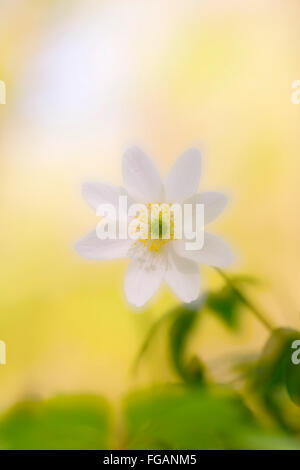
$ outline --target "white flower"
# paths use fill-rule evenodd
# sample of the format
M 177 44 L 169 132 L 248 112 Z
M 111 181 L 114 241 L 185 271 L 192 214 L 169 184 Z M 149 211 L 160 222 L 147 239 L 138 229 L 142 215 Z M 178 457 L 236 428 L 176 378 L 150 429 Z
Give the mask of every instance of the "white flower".
M 198 263 L 219 267 L 225 267 L 233 263 L 233 255 L 230 249 L 222 239 L 215 235 L 204 231 L 204 245 L 200 250 L 188 251 L 184 240 L 142 240 L 134 241 L 130 238 L 124 239 L 99 239 L 95 229 L 77 243 L 76 250 L 82 256 L 90 259 L 103 260 L 127 257 L 132 258 L 125 279 L 125 291 L 128 302 L 139 307 L 145 304 L 154 294 L 164 280 L 169 287 L 183 302 L 188 303 L 197 299 L 200 293 L 200 279 Z M 201 168 L 201 156 L 198 149 L 192 148 L 186 151 L 177 161 L 171 169 L 163 183 L 156 168 L 150 159 L 138 147 L 133 147 L 125 152 L 122 166 L 125 189 L 114 185 L 94 182 L 84 183 L 83 188 L 83 197 L 92 208 L 96 210 L 101 204 L 108 203 L 118 207 L 119 196 L 127 195 L 130 201 L 144 203 L 148 207 L 157 202 L 174 203 L 182 204 L 187 203 L 204 205 L 204 223 L 208 224 L 217 218 L 227 204 L 227 198 L 223 193 L 213 192 L 196 193 L 199 183 Z

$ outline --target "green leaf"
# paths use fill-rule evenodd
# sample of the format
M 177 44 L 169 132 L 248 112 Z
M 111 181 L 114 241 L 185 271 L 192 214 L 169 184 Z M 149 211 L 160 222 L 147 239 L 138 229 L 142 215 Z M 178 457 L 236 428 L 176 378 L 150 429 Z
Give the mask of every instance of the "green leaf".
M 299 365 L 295 366 L 291 363 L 291 359 L 293 351 L 291 347 L 295 339 L 300 339 L 300 333 L 292 329 L 284 328 L 280 328 L 273 331 L 264 348 L 256 367 L 254 367 L 250 381 L 251 392 L 259 396 L 269 411 L 283 429 L 300 432 L 299 419 L 295 419 L 297 412 L 292 407 L 293 403 L 289 402 L 288 396 L 292 399 L 295 404 L 299 404 Z
M 186 359 L 185 350 L 189 336 L 195 326 L 198 316 L 198 312 L 194 310 L 190 310 L 185 307 L 180 308 L 182 309 L 178 309 L 177 313 L 172 322 L 170 328 L 170 353 L 172 362 L 177 372 L 186 382 L 198 384 L 203 384 L 204 378 L 204 366 L 196 356 L 192 357 L 188 362 Z
M 282 384 L 285 384 L 286 378 L 286 367 L 291 361 L 292 351 L 291 347 L 294 340 L 300 337 L 300 333 L 292 329 L 286 328 L 278 328 L 272 332 L 263 350 L 257 365 L 254 371 L 253 382 L 253 386 L 256 391 L 260 390 L 265 394 L 270 392 L 274 388 Z
M 110 411 L 107 402 L 100 397 L 87 395 L 79 396 L 60 396 L 44 401 L 27 401 L 17 404 L 2 416 L 0 422 L 0 448 L 21 450 L 34 449 L 105 449 L 109 449 L 110 417 Z
M 240 325 L 241 309 L 242 306 L 246 307 L 253 311 L 266 326 L 270 328 L 269 322 L 253 304 L 246 297 L 243 292 L 244 285 L 259 285 L 260 283 L 257 279 L 249 276 L 242 275 L 229 277 L 223 270 L 216 268 L 216 270 L 221 276 L 225 282 L 225 286 L 217 291 L 210 293 L 207 300 L 207 306 L 220 318 L 225 322 L 227 326 L 233 329 L 237 329 Z
M 291 344 L 290 354 L 291 356 L 287 363 L 286 370 L 286 384 L 289 395 L 293 402 L 298 406 L 300 406 L 300 332 L 298 336 Z
M 139 350 L 132 367 L 133 372 L 135 372 L 139 366 L 140 362 L 148 350 L 154 338 L 160 329 L 162 327 L 167 324 L 175 318 L 175 319 L 179 316 L 184 312 L 194 312 L 198 311 L 203 308 L 206 296 L 201 296 L 200 298 L 190 304 L 184 304 L 174 308 L 163 315 L 152 325 L 147 334 Z
M 290 440 L 283 432 L 265 432 L 256 422 L 253 416 L 236 393 L 228 390 L 178 386 L 171 386 L 155 388 L 133 393 L 127 397 L 124 404 L 125 412 L 125 420 L 128 436 L 127 449 L 239 449 L 264 448 L 277 448 L 280 441 L 283 448 L 300 448 L 300 443 L 297 439 Z M 265 435 L 265 442 L 261 439 Z
M 230 328 L 235 329 L 239 326 L 240 312 L 241 303 L 235 294 L 233 290 L 228 286 L 226 286 L 221 289 L 215 292 L 208 293 L 207 302 L 207 307 L 211 310 Z

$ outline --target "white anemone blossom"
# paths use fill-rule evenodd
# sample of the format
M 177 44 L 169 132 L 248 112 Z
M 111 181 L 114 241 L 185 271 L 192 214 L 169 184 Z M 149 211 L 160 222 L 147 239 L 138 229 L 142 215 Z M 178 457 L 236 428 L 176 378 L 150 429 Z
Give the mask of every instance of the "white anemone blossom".
M 217 267 L 226 267 L 233 262 L 233 254 L 227 244 L 217 235 L 204 231 L 203 245 L 201 249 L 187 250 L 186 238 L 176 239 L 172 236 L 167 240 L 160 238 L 153 240 L 149 239 L 115 238 L 100 239 L 95 229 L 87 235 L 76 244 L 76 250 L 82 256 L 89 259 L 102 260 L 121 258 L 127 257 L 131 259 L 125 278 L 125 292 L 128 302 L 138 307 L 142 306 L 155 294 L 163 280 L 178 298 L 185 303 L 190 303 L 199 297 L 201 284 L 198 263 Z M 186 151 L 176 162 L 167 175 L 163 183 L 157 169 L 147 155 L 137 147 L 133 147 L 125 152 L 122 166 L 124 187 L 98 182 L 88 182 L 84 184 L 82 190 L 84 199 L 96 212 L 101 204 L 112 204 L 117 210 L 120 196 L 127 196 L 130 202 L 142 203 L 148 208 L 158 203 L 175 204 L 183 205 L 190 204 L 194 207 L 198 204 L 202 204 L 204 209 L 204 225 L 208 224 L 218 217 L 227 204 L 227 198 L 224 194 L 217 192 L 207 192 L 197 193 L 201 170 L 201 155 L 199 149 L 193 148 Z M 121 214 L 118 209 L 117 217 L 128 218 L 128 214 Z

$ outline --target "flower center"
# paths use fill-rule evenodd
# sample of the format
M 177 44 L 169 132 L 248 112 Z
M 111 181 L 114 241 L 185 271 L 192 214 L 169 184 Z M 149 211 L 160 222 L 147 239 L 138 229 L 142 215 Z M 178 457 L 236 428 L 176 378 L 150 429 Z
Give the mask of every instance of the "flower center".
M 135 233 L 137 238 L 135 245 L 141 243 L 150 251 L 158 252 L 165 244 L 174 239 L 174 216 L 172 211 L 170 209 L 172 204 L 150 203 L 145 206 L 141 210 L 135 219 L 135 226 L 136 230 Z

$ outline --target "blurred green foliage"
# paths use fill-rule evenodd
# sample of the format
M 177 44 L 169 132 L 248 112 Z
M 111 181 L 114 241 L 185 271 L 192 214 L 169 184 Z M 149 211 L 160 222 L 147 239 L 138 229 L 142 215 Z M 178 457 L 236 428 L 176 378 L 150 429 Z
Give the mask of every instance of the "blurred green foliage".
M 248 384 L 250 391 L 258 397 L 284 430 L 292 430 L 300 433 L 300 408 L 299 411 L 298 420 L 294 421 L 292 414 L 292 402 L 299 405 L 298 399 L 300 395 L 300 365 L 294 365 L 292 362 L 292 345 L 295 339 L 300 339 L 300 332 L 287 328 L 278 328 L 272 332 L 265 346 L 257 363 L 252 369 L 249 377 Z
M 170 351 L 171 359 L 175 369 L 181 378 L 187 383 L 192 384 L 203 385 L 205 381 L 205 369 L 204 365 L 196 355 L 187 360 L 185 350 L 190 334 L 197 320 L 198 315 L 197 311 L 188 309 L 184 307 L 179 308 L 176 313 L 176 314 L 172 320 L 169 333 Z
M 60 396 L 44 401 L 27 401 L 17 404 L 1 417 L 0 424 L 0 449 L 22 450 L 33 449 L 108 449 L 111 444 L 109 440 L 109 434 L 111 430 L 110 408 L 108 404 L 103 398 L 97 396 L 84 395 L 80 396 Z
M 291 361 L 288 361 L 288 363 L 286 367 L 286 384 L 289 395 L 293 401 L 296 405 L 300 406 L 300 370 L 299 364 L 295 364 Z
M 256 286 L 261 284 L 256 278 L 250 276 L 240 275 L 231 277 L 230 284 L 226 284 L 216 291 L 212 291 L 207 294 L 206 307 L 225 323 L 230 329 L 237 330 L 241 322 L 241 317 L 244 307 L 240 297 L 236 292 L 241 292 L 240 289 L 247 285 L 252 285 Z
M 294 340 L 300 337 L 300 333 L 292 329 L 286 328 L 278 328 L 272 332 L 263 350 L 256 366 L 253 372 L 252 385 L 255 391 L 268 396 L 276 387 L 286 383 L 286 373 L 288 364 L 291 363 L 292 350 L 291 347 Z
M 177 383 L 171 383 L 132 392 L 123 399 L 123 405 L 117 416 L 112 413 L 113 407 L 103 398 L 95 396 L 60 396 L 44 401 L 27 401 L 17 404 L 0 417 L 0 449 L 108 449 L 112 447 L 130 449 L 300 449 L 300 401 L 300 365 L 292 364 L 293 342 L 300 339 L 300 332 L 286 328 L 271 329 L 269 338 L 258 359 L 241 360 L 243 375 L 242 385 L 236 390 L 233 382 L 223 386 L 214 384 L 210 372 L 199 356 L 192 353 L 189 348 L 190 338 L 199 320 L 211 310 L 235 332 L 240 320 L 242 307 L 252 308 L 241 289 L 252 280 L 247 278 L 230 279 L 227 285 L 215 292 L 211 292 L 192 305 L 182 305 L 163 315 L 152 325 L 138 353 L 134 367 L 135 371 L 160 330 L 164 331 L 171 367 L 176 375 Z M 233 372 L 241 373 L 234 365 Z
M 261 449 L 275 449 L 279 447 L 300 449 L 300 441 L 286 436 L 280 431 L 274 431 L 264 430 L 257 422 L 238 394 L 233 391 L 215 387 L 208 389 L 173 385 L 136 392 L 127 397 L 124 404 L 128 435 L 128 444 L 130 449 Z
M 0 429 L 0 441 L 1 449 L 112 449 L 112 442 L 117 442 L 117 448 L 132 449 L 294 449 L 300 450 L 300 439 L 279 429 L 265 429 L 245 404 L 240 395 L 232 390 L 219 387 L 197 387 L 182 385 L 166 385 L 133 392 L 125 397 L 123 405 L 123 433 L 122 444 L 118 446 L 118 438 L 114 435 L 110 409 L 103 399 L 93 396 L 61 396 L 45 401 L 29 401 L 21 403 L 11 409 L 1 418 Z M 120 430 L 116 430 L 116 434 L 120 435 Z
M 300 366 L 291 362 L 292 351 L 291 346 L 295 339 L 300 339 L 300 332 L 285 328 L 273 329 L 268 321 L 262 323 L 271 330 L 271 334 L 260 356 L 255 360 L 252 356 L 247 360 L 241 357 L 240 367 L 235 363 L 232 367 L 233 372 L 242 373 L 242 394 L 250 396 L 256 410 L 254 417 L 245 404 L 238 406 L 238 396 L 234 394 L 234 382 L 228 385 L 229 398 L 218 394 L 219 387 L 214 386 L 205 365 L 198 356 L 187 357 L 189 338 L 197 324 L 197 319 L 207 312 L 211 312 L 218 316 L 230 329 L 237 333 L 245 308 L 253 309 L 258 320 L 262 313 L 248 300 L 243 291 L 249 285 L 260 285 L 256 279 L 246 276 L 229 277 L 222 275 L 227 284 L 217 290 L 207 293 L 204 300 L 192 308 L 186 305 L 180 306 L 159 319 L 152 327 L 143 344 L 137 359 L 139 363 L 162 324 L 167 324 L 170 364 L 186 386 L 180 397 L 170 387 L 162 392 L 147 392 L 135 395 L 127 403 L 127 414 L 132 445 L 143 446 L 151 445 L 160 448 L 211 448 L 300 448 L 300 408 L 296 407 L 300 399 Z M 241 411 L 240 418 L 248 411 L 247 426 L 243 426 L 234 413 Z M 203 427 L 199 423 L 195 426 L 194 421 L 198 413 Z M 259 423 L 267 417 L 268 427 L 263 427 Z M 166 429 L 161 421 L 165 419 L 172 429 Z M 185 430 L 182 436 L 178 428 Z M 208 417 L 203 411 L 209 410 Z M 198 400 L 204 405 L 202 410 Z M 192 437 L 188 432 L 192 429 Z M 232 409 L 234 414 L 229 416 Z M 205 441 L 204 435 L 209 436 Z M 178 412 L 182 408 L 184 413 Z M 176 426 L 175 421 L 181 423 Z M 223 428 L 219 421 L 223 422 Z M 182 422 L 184 416 L 186 421 Z
M 238 398 L 233 393 L 222 390 L 213 392 L 200 388 L 192 388 L 173 385 L 162 388 L 147 390 L 143 392 L 134 393 L 125 400 L 125 413 L 127 419 L 130 445 L 134 448 L 147 448 L 151 446 L 155 449 L 198 449 L 231 448 L 235 445 L 235 433 L 253 421 L 251 415 Z
M 213 292 L 209 293 L 207 301 L 207 307 L 215 314 L 229 327 L 235 329 L 239 326 L 240 320 L 240 303 L 231 288 L 226 286 L 217 292 Z

